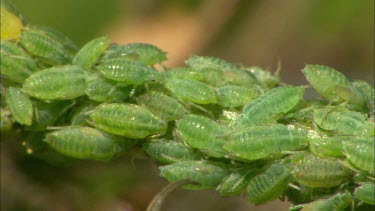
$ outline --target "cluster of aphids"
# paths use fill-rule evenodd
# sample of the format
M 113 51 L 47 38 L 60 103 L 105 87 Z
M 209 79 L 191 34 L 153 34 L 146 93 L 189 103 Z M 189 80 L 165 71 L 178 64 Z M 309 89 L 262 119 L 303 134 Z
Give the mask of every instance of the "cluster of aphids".
M 229 196 L 245 194 L 251 203 L 262 204 L 280 197 L 286 197 L 296 206 L 291 209 L 322 210 L 342 210 L 368 204 L 374 205 L 374 88 L 364 81 L 350 81 L 342 74 L 331 68 L 320 65 L 306 65 L 302 72 L 310 84 L 323 98 L 304 100 L 303 95 L 307 86 L 295 86 L 282 84 L 279 77 L 257 67 L 248 68 L 211 57 L 192 56 L 185 61 L 186 67 L 168 69 L 161 65 L 167 54 L 153 45 L 136 43 L 124 45 L 111 44 L 109 38 L 103 37 L 92 40 L 78 50 L 70 39 L 53 30 L 29 25 L 23 28 L 15 39 L 1 40 L 1 70 L 2 84 L 1 131 L 16 130 L 22 132 L 28 152 L 45 159 L 54 159 L 56 151 L 65 156 L 80 159 L 109 160 L 134 147 L 140 147 L 160 165 L 160 175 L 171 182 L 189 179 L 193 183 L 183 186 L 190 189 L 216 189 L 222 196 Z

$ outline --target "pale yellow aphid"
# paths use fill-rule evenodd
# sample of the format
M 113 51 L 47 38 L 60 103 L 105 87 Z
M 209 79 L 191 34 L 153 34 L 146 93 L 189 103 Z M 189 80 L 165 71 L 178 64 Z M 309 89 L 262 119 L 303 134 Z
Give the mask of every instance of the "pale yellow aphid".
M 1 14 L 1 38 L 2 40 L 11 39 L 16 39 L 23 28 L 24 27 L 22 21 L 15 15 L 11 13 L 4 8 L 0 6 Z

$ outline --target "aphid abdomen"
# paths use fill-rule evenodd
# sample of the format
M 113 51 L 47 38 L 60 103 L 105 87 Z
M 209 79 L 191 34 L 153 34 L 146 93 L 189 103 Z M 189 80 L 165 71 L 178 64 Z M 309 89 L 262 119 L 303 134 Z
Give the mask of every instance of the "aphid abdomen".
M 35 73 L 25 80 L 22 91 L 23 91 L 33 97 L 45 100 L 55 100 L 70 99 L 78 97 L 84 94 L 87 86 L 86 82 L 86 78 L 87 74 L 80 66 L 72 65 L 65 65 L 67 66 L 54 67 L 42 70 Z
M 33 116 L 33 108 L 32 103 L 29 97 L 25 94 L 21 92 L 20 88 L 13 87 L 9 87 L 7 90 L 6 95 L 6 102 L 12 114 L 12 116 L 18 123 L 27 125 L 31 125 Z
M 14 82 L 19 83 L 23 83 L 27 77 L 28 78 L 33 72 L 34 71 L 19 60 L 21 59 L 16 58 L 12 58 L 12 56 L 5 55 L 1 55 L 1 61 L 0 65 L 1 75 L 6 77 L 5 78 L 7 79 Z
M 267 93 L 257 98 L 243 107 L 243 115 L 242 119 L 243 123 L 250 125 L 256 125 L 272 121 L 276 121 L 278 119 L 284 114 L 293 108 L 300 100 L 303 96 L 304 92 L 304 88 L 300 87 L 288 86 L 278 87 L 271 90 Z
M 290 167 L 279 163 L 274 163 L 268 167 L 265 171 L 257 175 L 251 179 L 249 183 L 247 188 L 248 196 L 248 200 L 256 205 L 272 200 L 280 196 L 288 186 L 288 184 L 291 179 L 290 171 Z
M 176 163 L 165 166 L 159 167 L 160 171 L 160 175 L 166 179 L 171 182 L 187 179 L 199 184 L 193 184 L 184 186 L 184 188 L 191 189 L 214 189 L 222 180 L 228 173 L 228 171 L 225 166 L 220 163 L 209 161 L 185 161 L 183 162 Z
M 151 92 L 140 95 L 137 99 L 137 103 L 145 106 L 152 112 L 157 116 L 166 121 L 172 121 L 180 118 L 184 116 L 189 113 L 189 111 L 185 109 L 185 108 L 178 100 L 167 95 L 161 92 L 151 91 Z
M 355 189 L 354 194 L 357 198 L 364 202 L 368 204 L 375 205 L 375 187 L 373 183 L 367 183 L 360 186 Z
M 312 155 L 306 154 L 304 158 L 297 162 L 293 165 L 293 169 L 291 173 L 296 181 L 305 186 L 314 188 L 317 187 L 325 187 L 327 188 L 337 186 L 348 180 L 353 176 L 353 172 L 352 172 L 341 165 L 338 160 L 332 159 L 327 158 L 327 159 L 318 158 Z
M 191 102 L 199 104 L 205 104 L 216 103 L 217 101 L 216 95 L 214 89 L 209 86 L 203 83 L 197 81 L 189 80 L 175 80 L 171 81 L 167 81 L 166 86 L 174 95 L 176 97 L 182 101 L 187 102 Z
M 149 111 L 145 108 L 141 106 L 130 104 L 123 104 L 114 103 L 110 104 L 103 104 L 92 110 L 87 113 L 88 121 L 89 123 L 97 128 L 109 133 L 126 137 L 131 138 L 144 138 L 150 135 L 163 134 L 166 132 L 167 127 L 166 123 L 155 116 Z
M 233 172 L 224 178 L 219 185 L 216 190 L 223 196 L 230 196 L 239 195 L 247 186 L 251 178 L 254 177 L 257 171 L 253 169 L 242 169 Z
M 350 140 L 354 137 L 350 136 L 332 136 L 334 137 L 322 136 L 318 134 L 318 133 L 314 131 L 309 133 L 309 140 L 310 148 L 311 152 L 320 157 L 345 157 L 342 151 L 343 151 L 342 147 L 342 143 L 347 140 Z
M 97 62 L 99 58 L 104 52 L 106 50 L 110 43 L 110 41 L 107 37 L 103 36 L 90 41 L 90 42 L 86 43 L 77 53 L 74 58 L 72 62 L 72 64 L 77 65 L 79 65 L 84 68 L 88 68 L 92 66 Z
M 60 42 L 49 36 L 41 30 L 35 29 L 28 29 L 20 33 L 19 38 L 21 44 L 30 54 L 46 59 L 47 62 L 53 64 L 67 64 L 72 60 L 64 47 Z
M 362 170 L 368 171 L 373 173 L 375 169 L 375 157 L 374 138 L 372 137 L 359 137 L 348 140 L 342 143 L 343 147 L 343 152 L 346 156 L 347 158 L 353 165 Z
M 361 93 L 363 98 L 365 98 L 366 105 L 366 109 L 367 111 L 372 113 L 372 115 L 374 115 L 375 105 L 375 96 L 374 92 L 375 92 L 374 88 L 369 84 L 364 81 L 357 80 L 352 83 L 352 85 L 358 89 Z
M 250 160 L 255 160 L 267 157 L 273 155 L 280 155 L 284 151 L 288 151 L 302 149 L 308 145 L 307 135 L 305 131 L 301 129 L 297 128 L 293 126 L 288 126 L 277 124 L 278 125 L 260 126 L 254 126 L 229 136 L 227 141 L 224 146 L 224 149 L 228 151 L 229 154 L 243 159 Z
M 302 71 L 308 81 L 313 88 L 321 95 L 329 100 L 336 102 L 341 102 L 342 100 L 336 93 L 335 88 L 339 85 L 346 87 L 349 86 L 349 82 L 345 76 L 341 73 L 329 67 L 321 65 L 306 65 Z
M 64 155 L 76 158 L 83 159 L 109 160 L 115 155 L 121 151 L 121 146 L 116 142 L 120 141 L 96 129 L 87 127 L 68 127 L 61 130 L 55 131 L 47 134 L 45 141 L 53 148 L 60 153 L 64 154 Z
M 114 59 L 103 60 L 96 68 L 98 70 L 106 77 L 112 80 L 117 81 L 123 83 L 127 85 L 141 85 L 148 81 L 157 79 L 158 72 L 155 70 L 140 63 L 135 61 L 131 61 L 124 58 L 116 58 Z
M 225 141 L 223 137 L 224 132 L 222 128 L 218 124 L 212 120 L 206 117 L 195 115 L 188 115 L 176 121 L 177 132 L 181 139 L 187 144 L 195 148 L 199 149 L 203 151 L 209 155 L 215 157 L 222 157 L 225 155 L 225 151 L 222 149 Z
M 257 91 L 251 88 L 231 85 L 233 86 L 224 86 L 217 89 L 217 104 L 223 107 L 232 108 L 242 106 L 250 102 L 258 96 L 259 94 Z
M 143 145 L 143 148 L 146 152 L 152 159 L 162 163 L 166 163 L 167 164 L 180 162 L 185 161 L 193 160 L 197 160 L 201 159 L 202 155 L 199 151 L 195 150 L 190 147 L 178 142 L 163 139 L 160 139 L 156 140 L 151 140 Z
M 182 67 L 180 68 L 176 68 L 168 69 L 164 72 L 163 73 L 163 77 L 165 81 L 170 81 L 180 79 L 186 79 L 198 81 L 202 82 L 204 78 L 203 77 L 203 73 L 199 71 L 196 71 L 191 68 L 187 67 Z
M 344 210 L 352 204 L 353 198 L 350 193 L 346 191 L 345 193 L 339 193 L 327 199 L 320 199 L 304 205 L 302 205 L 303 209 L 300 211 L 320 211 L 324 210 L 335 211 L 340 211 Z

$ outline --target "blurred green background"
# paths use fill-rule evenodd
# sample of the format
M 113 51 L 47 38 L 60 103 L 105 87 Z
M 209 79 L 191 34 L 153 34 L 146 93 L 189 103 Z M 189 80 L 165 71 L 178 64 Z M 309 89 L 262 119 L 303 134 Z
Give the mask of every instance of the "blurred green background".
M 10 1 L 23 15 L 29 23 L 50 26 L 66 34 L 80 46 L 97 36 L 106 35 L 117 43 L 140 42 L 152 43 L 167 51 L 169 59 L 166 65 L 172 67 L 182 65 L 184 60 L 192 54 L 216 56 L 235 63 L 241 63 L 248 66 L 257 65 L 273 71 L 277 69 L 277 62 L 281 62 L 281 76 L 283 81 L 293 84 L 307 84 L 300 71 L 305 64 L 322 64 L 330 66 L 344 73 L 352 79 L 360 79 L 374 84 L 374 0 L 325 1 L 321 0 L 289 0 L 285 1 L 265 0 L 108 0 L 14 0 Z M 2 134 L 1 149 L 1 210 L 144 210 L 151 199 L 167 183 L 158 176 L 158 167 L 142 154 L 133 152 L 110 163 L 75 161 L 67 165 L 53 164 L 26 154 L 22 145 L 22 136 L 17 140 L 8 140 L 6 134 Z M 196 210 L 274 210 L 276 205 L 278 210 L 286 210 L 289 204 L 277 202 L 255 207 L 246 202 L 246 198 L 236 197 L 222 198 L 212 191 L 193 191 L 179 190 L 168 198 L 162 210 Z

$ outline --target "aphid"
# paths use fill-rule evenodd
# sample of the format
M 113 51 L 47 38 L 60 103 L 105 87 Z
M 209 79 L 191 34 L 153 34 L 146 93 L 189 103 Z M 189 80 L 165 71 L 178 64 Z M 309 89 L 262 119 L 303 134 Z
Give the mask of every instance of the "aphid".
M 166 131 L 167 127 L 166 123 L 155 116 L 148 110 L 144 107 L 132 104 L 123 104 L 114 103 L 110 104 L 103 104 L 94 109 L 86 114 L 88 119 L 87 120 L 90 124 L 97 128 L 109 133 L 126 137 L 131 138 L 144 138 L 151 135 L 164 134 Z
M 143 43 L 129 43 L 131 44 L 123 45 L 114 45 L 109 47 L 103 58 L 103 59 L 118 58 L 122 57 L 126 58 L 129 55 L 136 55 L 136 60 L 137 60 L 145 65 L 150 66 L 161 63 L 167 59 L 166 54 L 168 54 L 155 46 L 149 44 Z
M 118 101 L 122 101 L 127 98 L 128 98 L 133 88 L 133 87 L 129 86 L 125 86 L 114 81 L 105 78 L 100 75 L 96 75 L 89 79 L 87 83 L 87 88 L 85 92 L 89 99 L 100 102 Z
M 170 182 L 173 182 L 181 180 L 187 179 L 199 184 L 193 185 L 194 184 L 184 186 L 184 188 L 191 189 L 214 189 L 223 179 L 228 173 L 227 167 L 220 163 L 209 161 L 184 161 L 182 162 L 176 163 L 165 166 L 159 167 L 160 171 L 160 175 L 166 179 Z
M 12 116 L 18 123 L 27 125 L 31 125 L 33 116 L 33 106 L 29 96 L 21 92 L 20 88 L 13 87 L 9 87 L 7 90 L 6 97 L 6 102 L 12 114 Z
M 146 152 L 152 159 L 157 161 L 161 163 L 165 163 L 167 164 L 174 163 L 191 160 L 199 160 L 202 158 L 202 154 L 198 151 L 193 149 L 190 147 L 183 144 L 179 142 L 162 139 L 157 139 L 155 140 L 153 139 L 142 145 L 143 148 Z
M 362 170 L 368 171 L 373 173 L 375 169 L 375 155 L 374 140 L 373 136 L 368 136 L 370 137 L 360 137 L 349 139 L 349 140 L 342 143 L 343 147 L 343 152 L 346 156 L 347 158 L 350 162 L 352 164 L 356 167 Z
M 26 64 L 22 62 L 24 60 L 21 58 L 17 58 L 7 55 L 1 55 L 1 61 L 0 65 L 1 75 L 6 77 L 5 78 L 13 82 L 18 83 L 23 83 L 27 77 L 28 78 L 33 73 L 33 69 L 30 69 Z
M 279 72 L 277 71 L 274 75 L 270 72 L 266 70 L 264 70 L 259 67 L 253 66 L 255 67 L 245 68 L 243 69 L 248 72 L 254 76 L 263 86 L 264 87 L 268 89 L 271 89 L 279 85 L 280 85 L 281 81 L 279 76 Z
M 257 170 L 248 168 L 244 168 L 242 169 L 236 170 L 224 178 L 216 189 L 222 196 L 230 196 L 239 195 L 247 186 L 251 178 L 254 177 L 257 172 Z
M 269 166 L 261 173 L 257 175 L 250 180 L 247 189 L 248 195 L 248 200 L 256 205 L 272 200 L 280 196 L 288 186 L 291 179 L 291 175 L 290 173 L 291 169 L 289 165 L 280 163 L 274 163 Z
M 351 84 L 350 84 L 347 86 L 338 85 L 335 87 L 335 91 L 338 96 L 349 104 L 348 107 L 353 110 L 356 110 L 361 111 L 364 107 L 366 103 L 367 100 L 366 97 L 358 87 L 354 86 Z
M 331 137 L 323 135 L 318 134 L 316 131 L 309 131 L 309 135 L 308 133 L 310 148 L 311 152 L 317 156 L 322 157 L 345 157 L 342 151 L 342 144 L 344 141 L 348 141 L 353 139 L 355 137 L 349 136 L 333 136 Z
M 370 121 L 366 121 L 367 117 L 365 114 L 349 110 L 343 107 L 324 107 L 326 108 L 314 109 L 314 122 L 321 128 L 325 130 L 332 131 L 339 134 L 344 135 L 374 135 L 374 124 Z
M 79 65 L 84 68 L 88 68 L 93 66 L 104 52 L 106 50 L 110 43 L 110 41 L 107 37 L 103 36 L 90 41 L 90 42 L 86 43 L 77 53 L 74 58 L 72 62 L 72 64 L 77 65 Z
M 276 125 L 260 126 L 255 126 L 247 128 L 241 131 L 235 133 L 227 138 L 227 141 L 224 146 L 224 149 L 228 151 L 230 155 L 241 158 L 247 160 L 255 160 L 268 157 L 282 154 L 284 151 L 288 151 L 302 149 L 307 147 L 308 143 L 306 131 L 300 128 L 290 125 L 288 126 L 280 124 L 274 124 Z
M 353 176 L 354 173 L 342 166 L 338 160 L 329 158 L 318 158 L 310 154 L 306 153 L 301 160 L 296 160 L 293 166 L 292 174 L 295 180 L 306 187 L 310 187 L 314 188 L 319 187 L 323 187 L 328 188 L 337 186 L 347 181 Z
M 21 31 L 24 27 L 22 22 L 19 17 L 18 17 L 3 7 L 3 6 L 4 5 L 0 6 L 1 14 L 0 12 L 1 18 L 1 38 L 2 40 L 11 39 L 17 39 L 18 35 L 22 32 Z
M 88 127 L 68 127 L 63 129 L 52 132 L 47 134 L 45 140 L 50 146 L 60 153 L 64 154 L 64 155 L 76 158 L 83 159 L 105 160 L 109 160 L 115 155 L 122 151 L 121 145 L 118 142 L 120 141 L 96 129 Z
M 45 100 L 55 100 L 70 99 L 78 97 L 84 94 L 87 86 L 86 82 L 86 78 L 87 74 L 80 66 L 74 65 L 65 65 L 67 66 L 54 67 L 42 70 L 35 73 L 25 80 L 22 91 L 23 91 L 33 97 Z
M 217 121 L 221 124 L 227 125 L 229 129 L 230 128 L 233 127 L 237 119 L 240 117 L 241 113 L 239 111 L 231 109 L 231 110 L 222 109 L 220 113 L 217 118 Z
M 64 47 L 63 44 L 51 37 L 47 34 L 41 30 L 33 28 L 22 31 L 19 37 L 20 42 L 23 47 L 31 54 L 40 57 L 45 60 L 48 64 L 66 64 L 70 63 L 71 59 L 68 53 Z
M 254 99 L 259 95 L 258 91 L 252 88 L 251 88 L 232 85 L 230 86 L 224 86 L 217 89 L 217 104 L 223 107 L 232 108 L 242 106 L 250 102 Z
M 207 69 L 227 70 L 233 70 L 237 68 L 232 64 L 222 59 L 214 57 L 204 56 L 200 56 L 194 55 L 185 60 L 185 64 L 190 67 L 197 70 L 201 70 L 203 71 Z
M 324 210 L 335 211 L 340 211 L 344 210 L 352 204 L 353 198 L 350 193 L 346 191 L 345 193 L 339 193 L 329 198 L 316 200 L 307 204 L 300 205 L 290 208 L 290 210 L 294 210 L 302 208 L 302 210 L 300 211 L 320 211 Z
M 158 79 L 159 75 L 157 71 L 140 63 L 135 61 L 131 61 L 124 58 L 115 58 L 106 60 L 99 64 L 96 68 L 98 70 L 106 77 L 112 80 L 120 82 L 127 85 L 141 85 L 147 82 L 152 81 Z
M 374 88 L 369 84 L 363 81 L 358 80 L 353 82 L 352 81 L 352 85 L 358 89 L 362 94 L 363 98 L 365 98 L 366 104 L 366 111 L 371 112 L 373 116 L 374 115 L 375 105 L 375 99 Z
M 354 196 L 355 196 L 362 201 L 368 204 L 375 205 L 375 185 L 372 183 L 366 183 L 356 188 L 354 192 Z
M 19 46 L 15 43 L 10 41 L 5 40 L 1 40 L 1 56 L 2 58 L 7 57 L 17 61 L 17 63 L 22 63 L 22 66 L 25 66 L 28 70 L 33 71 L 37 70 L 37 65 L 35 61 Z M 5 71 L 2 67 L 1 72 Z
M 199 71 L 196 71 L 191 68 L 187 67 L 179 67 L 181 68 L 177 68 L 167 69 L 167 70 L 163 72 L 163 77 L 165 81 L 170 81 L 180 79 L 186 79 L 198 81 L 202 82 L 204 78 L 203 73 Z
M 171 80 L 173 81 L 168 81 L 166 82 L 166 86 L 173 94 L 176 97 L 183 102 L 190 102 L 200 104 L 205 104 L 216 103 L 217 101 L 216 95 L 214 89 L 211 87 L 203 83 L 197 81 L 189 80 Z
M 242 69 L 224 69 L 223 72 L 223 78 L 228 84 L 232 85 L 236 85 L 246 87 L 250 87 L 255 88 L 253 87 L 259 86 L 259 82 L 257 80 L 253 75 L 246 71 Z
M 344 100 L 336 94 L 336 87 L 339 86 L 348 87 L 349 83 L 348 79 L 341 73 L 329 67 L 321 65 L 306 65 L 302 71 L 310 85 L 321 95 L 327 99 L 336 102 L 341 102 Z
M 137 99 L 137 103 L 146 107 L 155 115 L 166 121 L 170 121 L 178 119 L 184 116 L 189 113 L 189 111 L 185 109 L 185 108 L 178 100 L 167 95 L 161 92 L 151 91 L 151 92 L 140 95 Z
M 10 110 L 5 108 L 0 108 L 0 131 L 8 131 L 12 128 L 13 122 L 12 117 L 11 119 L 12 114 Z
M 222 157 L 226 154 L 222 147 L 224 146 L 225 140 L 223 136 L 225 131 L 214 121 L 208 118 L 203 116 L 193 115 L 188 115 L 176 121 L 177 133 L 182 140 L 187 144 L 194 148 L 200 149 L 200 150 L 213 157 Z
M 252 101 L 243 107 L 243 115 L 240 124 L 252 125 L 256 125 L 269 122 L 275 121 L 282 117 L 286 113 L 294 107 L 300 100 L 303 96 L 304 92 L 304 87 L 286 86 L 282 87 L 278 87 L 273 89 L 261 96 Z

